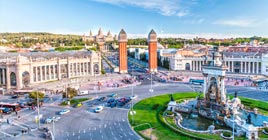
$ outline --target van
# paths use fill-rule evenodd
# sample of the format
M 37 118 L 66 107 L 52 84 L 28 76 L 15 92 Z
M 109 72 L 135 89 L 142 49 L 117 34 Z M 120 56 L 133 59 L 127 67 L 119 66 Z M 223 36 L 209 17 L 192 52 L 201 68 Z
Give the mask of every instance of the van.
M 85 90 L 79 90 L 78 95 L 80 96 L 89 94 L 89 91 Z

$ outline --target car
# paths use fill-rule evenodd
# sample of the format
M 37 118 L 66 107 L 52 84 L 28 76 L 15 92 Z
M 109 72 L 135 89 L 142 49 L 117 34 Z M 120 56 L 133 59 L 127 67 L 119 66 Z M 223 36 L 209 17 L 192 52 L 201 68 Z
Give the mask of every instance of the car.
M 95 110 L 96 113 L 100 113 L 103 109 L 103 106 L 98 106 Z
M 9 108 L 0 108 L 0 112 L 4 113 L 5 114 L 9 114 L 13 111 Z
M 120 99 L 119 98 L 118 102 L 123 102 L 127 99 L 124 97 Z
M 60 111 L 59 114 L 61 115 L 69 113 L 71 111 L 68 109 L 64 109 Z
M 114 97 L 112 98 L 117 97 L 117 94 L 115 93 L 111 93 L 113 94 L 108 95 L 108 97 Z
M 112 108 L 117 106 L 117 102 L 115 101 L 111 103 L 110 106 Z
M 115 100 L 114 98 L 110 99 L 106 102 L 109 104 L 113 103 Z
M 77 103 L 73 106 L 76 108 L 80 107 L 84 104 L 80 103 Z
M 49 117 L 45 119 L 44 122 L 44 123 L 49 124 L 47 123 L 51 123 L 53 118 L 51 117 Z
M 102 101 L 106 99 L 106 97 L 101 97 L 98 99 L 98 101 Z
M 14 95 L 10 98 L 15 99 L 19 98 L 19 96 L 18 95 Z
M 139 96 L 136 95 L 132 95 L 134 96 L 130 96 L 130 99 L 135 99 Z

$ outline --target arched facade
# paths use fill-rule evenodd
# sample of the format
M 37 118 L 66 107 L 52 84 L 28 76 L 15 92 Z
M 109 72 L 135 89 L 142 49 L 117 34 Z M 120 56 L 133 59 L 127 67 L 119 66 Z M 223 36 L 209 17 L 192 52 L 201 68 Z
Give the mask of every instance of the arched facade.
M 10 85 L 12 86 L 16 86 L 17 84 L 16 74 L 13 72 L 11 72 L 10 75 Z
M 185 70 L 190 70 L 190 65 L 191 64 L 187 63 L 185 65 Z
M 22 83 L 24 87 L 27 87 L 30 83 L 30 73 L 28 71 L 24 71 L 22 74 Z

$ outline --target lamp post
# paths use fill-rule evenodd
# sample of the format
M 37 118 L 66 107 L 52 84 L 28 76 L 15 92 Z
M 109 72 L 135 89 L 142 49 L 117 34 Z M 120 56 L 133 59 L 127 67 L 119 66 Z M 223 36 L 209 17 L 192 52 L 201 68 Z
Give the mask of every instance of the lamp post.
M 152 87 L 152 71 L 151 73 L 151 88 L 149 90 L 150 93 L 152 94 L 154 91 Z
M 37 104 L 38 118 L 38 130 L 40 127 L 40 116 L 39 103 L 39 92 L 37 91 L 36 95 L 37 93 Z
M 234 117 L 235 119 L 235 113 L 233 113 L 233 130 L 232 134 L 233 132 L 232 136 L 233 138 L 232 139 L 234 140 L 234 133 L 235 121 Z

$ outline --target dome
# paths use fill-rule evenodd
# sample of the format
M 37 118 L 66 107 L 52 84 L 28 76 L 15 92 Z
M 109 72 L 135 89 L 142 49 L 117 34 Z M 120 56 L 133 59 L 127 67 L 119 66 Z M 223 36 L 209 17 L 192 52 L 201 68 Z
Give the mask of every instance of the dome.
M 118 41 L 121 42 L 127 42 L 127 35 L 125 31 L 123 30 L 125 29 L 121 29 L 121 30 L 118 36 Z
M 156 32 L 152 29 L 149 34 L 148 37 L 148 41 L 150 42 L 155 41 L 156 43 L 157 39 L 157 35 Z

